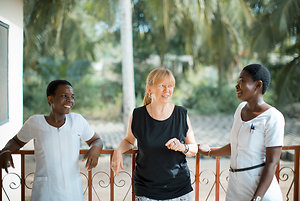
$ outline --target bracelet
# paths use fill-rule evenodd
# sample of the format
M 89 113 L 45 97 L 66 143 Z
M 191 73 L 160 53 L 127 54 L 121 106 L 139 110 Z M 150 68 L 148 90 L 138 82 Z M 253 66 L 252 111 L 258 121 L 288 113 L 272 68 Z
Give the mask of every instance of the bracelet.
M 211 152 L 213 150 L 209 150 L 207 154 L 208 157 L 212 157 Z
M 187 144 L 183 144 L 185 145 L 185 150 L 183 152 L 184 154 L 188 153 L 189 149 L 189 146 Z
M 15 138 L 16 136 L 11 139 L 13 140 L 21 147 L 25 146 L 24 145 L 20 145 L 20 144 Z
M 1 151 L 0 156 L 5 153 L 10 152 L 12 151 L 8 150 L 3 150 L 5 151 Z
M 260 196 L 256 196 L 258 197 L 252 199 L 251 201 L 261 201 L 261 197 Z

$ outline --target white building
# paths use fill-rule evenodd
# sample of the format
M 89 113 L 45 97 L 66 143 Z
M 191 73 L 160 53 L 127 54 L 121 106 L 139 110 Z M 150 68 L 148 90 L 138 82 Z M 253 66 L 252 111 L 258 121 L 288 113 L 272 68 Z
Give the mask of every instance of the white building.
M 4 147 L 8 140 L 12 138 L 17 133 L 21 127 L 23 122 L 23 90 L 22 86 L 23 68 L 23 0 L 0 0 L 0 136 L 0 150 Z M 20 200 L 20 186 L 18 190 L 6 191 L 9 195 L 11 200 Z M 20 161 L 18 157 L 14 156 L 15 169 L 10 168 L 8 172 L 17 172 L 20 176 Z M 4 186 L 13 181 L 16 182 L 21 182 L 12 177 L 11 179 L 6 179 L 3 181 L 3 185 L 6 189 L 8 187 Z M 4 192 L 2 190 L 2 196 L 3 200 L 7 200 Z M 4 170 L 1 174 L 5 174 Z

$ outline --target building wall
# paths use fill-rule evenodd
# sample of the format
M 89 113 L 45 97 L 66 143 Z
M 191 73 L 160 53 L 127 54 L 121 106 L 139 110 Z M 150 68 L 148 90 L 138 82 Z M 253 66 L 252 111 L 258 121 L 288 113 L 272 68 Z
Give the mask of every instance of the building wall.
M 9 120 L 5 123 L 0 126 L 0 150 L 4 147 L 8 140 L 10 139 L 18 132 L 22 125 L 23 121 L 23 89 L 22 85 L 23 69 L 23 0 L 0 0 L 0 20 L 4 23 L 9 25 L 8 48 L 8 93 L 9 115 Z M 14 162 L 16 169 L 9 168 L 9 172 L 20 172 L 20 162 L 19 158 L 14 156 Z M 7 192 L 10 196 L 10 200 L 20 200 L 19 194 L 15 190 L 12 192 L 8 190 Z M 7 184 L 13 181 L 18 182 L 17 178 L 11 178 L 9 182 L 6 178 L 3 182 L 3 187 L 7 188 Z M 2 192 L 3 200 L 7 200 L 6 195 Z M 6 175 L 5 171 L 2 171 L 3 175 Z M 1 80 L 1 74 L 0 77 Z

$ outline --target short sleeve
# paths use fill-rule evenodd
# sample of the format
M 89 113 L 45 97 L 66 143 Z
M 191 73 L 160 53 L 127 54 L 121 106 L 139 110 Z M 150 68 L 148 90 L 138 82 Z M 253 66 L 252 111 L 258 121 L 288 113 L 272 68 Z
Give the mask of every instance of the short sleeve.
M 284 130 L 285 125 L 285 121 L 283 115 L 277 109 L 273 108 L 272 107 L 273 110 L 270 115 L 270 117 L 267 121 L 266 123 L 265 136 L 265 145 L 266 147 L 283 146 Z
M 82 115 L 78 114 L 78 121 L 80 122 L 78 122 L 81 127 L 81 134 L 80 136 L 82 140 L 87 141 L 89 140 L 93 137 L 95 133 L 94 131 L 88 123 L 87 121 Z
M 36 124 L 34 122 L 36 117 L 35 116 L 31 116 L 24 124 L 21 129 L 17 134 L 18 139 L 22 141 L 23 142 L 27 143 L 28 142 L 35 137 L 32 135 L 35 133 L 33 132 L 32 131 L 32 125 Z

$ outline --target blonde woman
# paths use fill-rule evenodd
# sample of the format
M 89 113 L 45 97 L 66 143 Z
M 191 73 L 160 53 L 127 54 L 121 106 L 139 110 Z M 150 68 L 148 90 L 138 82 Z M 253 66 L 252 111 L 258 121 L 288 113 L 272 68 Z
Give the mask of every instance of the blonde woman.
M 130 118 L 126 137 L 122 140 L 119 146 L 114 152 L 112 162 L 112 169 L 118 176 L 121 167 L 123 170 L 123 161 L 122 154 L 127 151 L 133 148 L 136 140 L 137 140 L 138 151 L 136 159 L 136 165 L 133 177 L 134 189 L 135 189 L 136 201 L 143 201 L 170 200 L 174 201 L 185 200 L 192 200 L 192 190 L 189 169 L 187 165 L 186 157 L 195 156 L 198 150 L 191 124 L 185 108 L 170 103 L 173 93 L 175 85 L 175 78 L 170 70 L 163 68 L 157 68 L 150 72 L 146 81 L 146 89 L 143 106 L 135 108 Z

